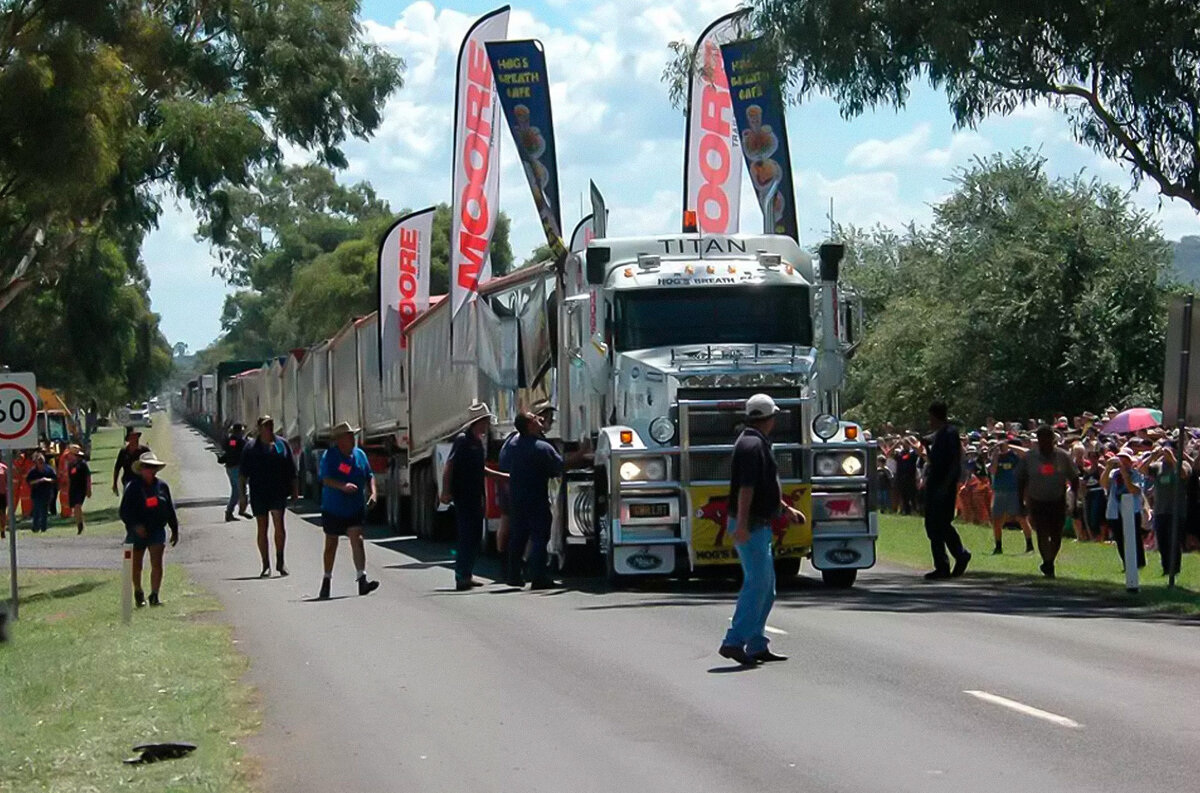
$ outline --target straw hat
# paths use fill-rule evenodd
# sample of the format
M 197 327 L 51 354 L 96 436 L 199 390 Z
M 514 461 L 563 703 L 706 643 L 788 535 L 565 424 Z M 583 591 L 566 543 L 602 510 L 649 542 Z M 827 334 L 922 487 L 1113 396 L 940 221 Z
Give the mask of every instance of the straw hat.
M 465 430 L 477 422 L 484 419 L 495 421 L 496 417 L 491 412 L 487 404 L 480 402 L 475 402 L 468 408 L 465 422 L 459 428 L 456 433 L 461 432 Z
M 342 435 L 349 434 L 355 434 L 359 431 L 348 422 L 342 421 L 334 426 L 331 431 L 331 437 L 336 438 Z
M 161 469 L 167 466 L 166 462 L 159 460 L 153 451 L 147 451 L 140 456 L 133 464 L 133 470 L 138 471 L 144 468 L 148 467 L 156 469 Z

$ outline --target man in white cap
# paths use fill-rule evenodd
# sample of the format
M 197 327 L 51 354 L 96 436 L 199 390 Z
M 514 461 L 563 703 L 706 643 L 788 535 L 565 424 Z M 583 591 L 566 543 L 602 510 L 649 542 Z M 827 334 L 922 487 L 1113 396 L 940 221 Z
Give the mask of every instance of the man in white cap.
M 323 561 L 324 574 L 318 599 L 327 601 L 330 597 L 331 580 L 340 536 L 347 536 L 351 545 L 359 596 L 367 595 L 379 587 L 379 582 L 367 579 L 363 533 L 366 511 L 377 499 L 376 484 L 367 454 L 356 445 L 356 430 L 348 422 L 341 422 L 332 429 L 334 445 L 324 452 L 320 461 L 319 472 L 322 483 L 321 509 L 325 541 Z
M 494 417 L 485 403 L 475 403 L 470 406 L 464 425 L 454 437 L 449 457 L 443 471 L 440 499 L 443 504 L 455 503 L 456 541 L 455 582 L 457 591 L 465 591 L 480 585 L 472 576 L 482 537 L 482 531 L 485 515 L 485 478 L 488 434 Z
M 746 425 L 736 442 L 733 452 L 729 501 L 731 512 L 729 526 L 743 571 L 743 581 L 731 625 L 719 650 L 720 655 L 748 666 L 775 661 L 786 661 L 787 657 L 772 652 L 764 630 L 775 598 L 775 576 L 771 543 L 772 537 L 771 525 L 782 510 L 786 510 L 795 523 L 805 523 L 806 516 L 783 502 L 781 485 L 769 438 L 780 410 L 769 394 L 755 394 L 746 401 Z

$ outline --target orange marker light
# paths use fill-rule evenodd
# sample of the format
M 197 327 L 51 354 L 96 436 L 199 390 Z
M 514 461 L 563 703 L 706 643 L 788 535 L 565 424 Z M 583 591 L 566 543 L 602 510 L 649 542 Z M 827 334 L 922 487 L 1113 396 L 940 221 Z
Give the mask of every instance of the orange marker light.
M 853 426 L 845 427 L 845 435 L 846 439 L 852 441 L 858 438 L 859 431 L 857 427 Z
M 626 268 L 624 271 L 624 276 L 628 278 L 633 276 L 633 269 L 631 268 Z
M 788 275 L 792 275 L 794 273 L 794 269 L 793 266 L 789 265 L 786 267 L 786 271 Z
M 633 432 L 630 430 L 622 430 L 619 434 L 620 442 L 622 446 L 630 446 L 633 442 Z
M 715 274 L 716 270 L 714 266 L 710 265 L 708 266 L 707 267 L 707 273 L 711 275 L 711 274 Z
M 686 233 L 694 233 L 698 231 L 697 212 L 694 210 L 684 210 L 683 217 L 683 231 Z
M 728 268 L 728 272 L 731 274 L 736 274 L 737 271 L 735 266 L 730 265 Z
M 685 274 L 690 275 L 694 274 L 694 268 L 690 265 L 686 265 L 684 269 Z

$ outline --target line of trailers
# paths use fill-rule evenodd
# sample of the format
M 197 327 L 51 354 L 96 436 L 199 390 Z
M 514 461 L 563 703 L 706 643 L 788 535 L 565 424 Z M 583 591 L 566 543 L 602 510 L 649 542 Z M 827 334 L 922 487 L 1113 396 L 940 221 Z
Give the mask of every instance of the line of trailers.
M 747 397 L 756 392 L 770 393 L 784 411 L 777 420 L 774 448 L 786 501 L 810 516 L 806 523 L 773 525 L 774 553 L 780 575 L 796 575 L 806 557 L 832 586 L 852 586 L 858 570 L 874 565 L 878 525 L 868 476 L 875 449 L 856 426 L 838 416 L 846 353 L 861 321 L 853 299 L 838 292 L 839 245 L 822 245 L 820 265 L 788 237 L 772 235 L 683 235 L 593 240 L 560 271 L 551 264 L 530 267 L 480 285 L 477 296 L 451 322 L 450 301 L 438 298 L 400 334 L 397 314 L 372 314 L 351 320 L 327 341 L 265 361 L 231 361 L 189 383 L 180 396 L 185 416 L 218 438 L 235 421 L 253 429 L 258 416 L 269 414 L 294 451 L 307 495 L 318 494 L 317 466 L 333 426 L 344 421 L 353 425 L 378 477 L 381 516 L 391 528 L 430 538 L 451 524 L 438 518 L 438 488 L 450 441 L 474 401 L 486 402 L 498 417 L 487 443 L 493 461 L 519 410 L 547 398 L 559 411 L 550 439 L 567 453 L 586 444 L 595 450 L 591 468 L 566 472 L 555 488 L 552 551 L 562 563 L 579 554 L 601 562 L 610 578 L 736 570 L 738 559 L 727 531 L 729 463 Z M 493 537 L 500 515 L 489 497 L 487 538 Z

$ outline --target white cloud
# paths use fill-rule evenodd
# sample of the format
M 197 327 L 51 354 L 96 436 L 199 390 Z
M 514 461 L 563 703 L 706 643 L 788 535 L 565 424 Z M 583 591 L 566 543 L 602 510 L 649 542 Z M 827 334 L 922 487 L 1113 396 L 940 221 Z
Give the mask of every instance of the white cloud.
M 854 146 L 845 158 L 846 165 L 864 170 L 883 168 L 927 167 L 944 169 L 959 164 L 972 155 L 992 151 L 992 144 L 987 138 L 975 131 L 967 130 L 954 133 L 946 147 L 931 146 L 932 126 L 929 122 L 920 122 L 908 133 L 889 140 L 873 139 L 864 141 Z

